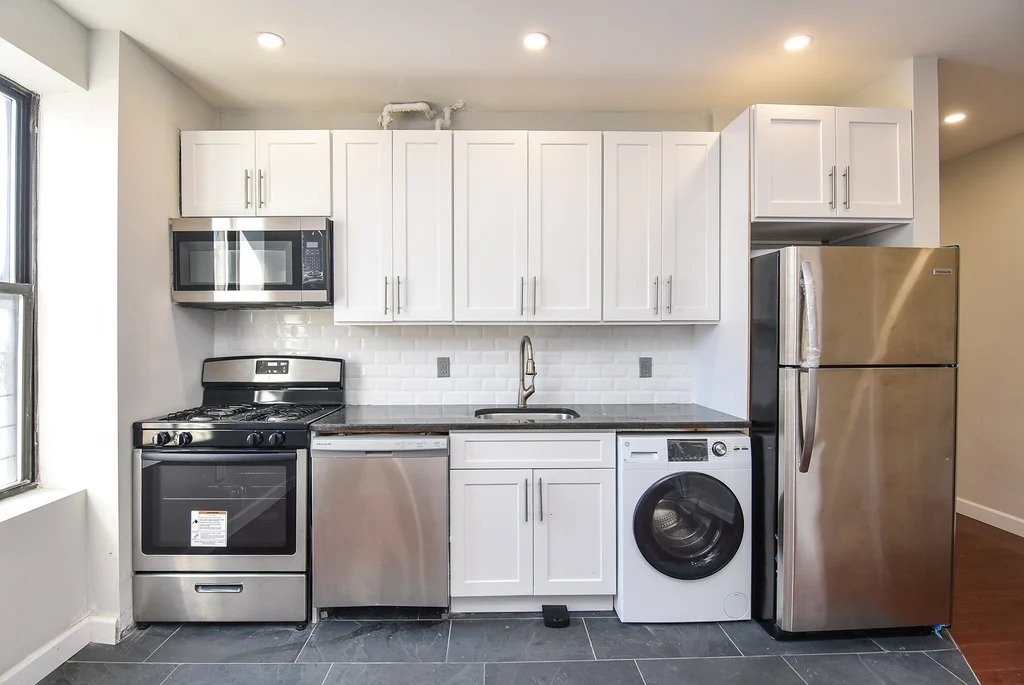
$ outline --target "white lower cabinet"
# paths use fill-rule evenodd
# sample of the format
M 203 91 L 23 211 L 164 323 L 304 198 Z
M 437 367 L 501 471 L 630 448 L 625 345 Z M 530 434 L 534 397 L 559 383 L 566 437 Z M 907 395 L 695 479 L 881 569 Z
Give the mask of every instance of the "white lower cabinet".
M 567 604 L 572 609 L 603 608 L 616 590 L 615 468 L 453 468 L 450 480 L 451 591 L 453 611 L 535 610 L 545 603 Z M 546 437 L 559 444 L 583 445 L 588 438 L 601 437 L 592 443 L 595 454 L 590 463 L 602 464 L 601 451 L 605 440 L 613 440 L 614 434 L 562 433 L 544 434 L 530 431 L 521 433 L 483 433 L 451 434 L 453 448 L 470 435 L 474 444 L 491 440 L 499 451 L 524 446 L 524 456 Z M 574 434 L 578 440 L 565 440 Z

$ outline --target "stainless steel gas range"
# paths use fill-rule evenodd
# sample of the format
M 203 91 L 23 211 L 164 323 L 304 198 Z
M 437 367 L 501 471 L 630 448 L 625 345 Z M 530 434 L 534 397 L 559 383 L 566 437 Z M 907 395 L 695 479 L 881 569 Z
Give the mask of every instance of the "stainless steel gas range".
M 308 575 L 309 425 L 343 405 L 343 360 L 326 358 L 249 356 L 206 359 L 202 367 L 203 405 L 134 424 L 133 542 L 135 619 L 139 622 L 188 621 L 308 621 Z

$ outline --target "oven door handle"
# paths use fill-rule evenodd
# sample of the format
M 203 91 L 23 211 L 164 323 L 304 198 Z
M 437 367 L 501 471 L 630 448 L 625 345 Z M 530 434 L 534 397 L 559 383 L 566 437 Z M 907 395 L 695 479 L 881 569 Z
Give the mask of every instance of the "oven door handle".
M 260 463 L 296 460 L 297 456 L 296 452 L 256 453 L 251 454 L 195 453 L 142 452 L 142 461 L 181 463 L 211 463 L 222 464 L 245 463 Z

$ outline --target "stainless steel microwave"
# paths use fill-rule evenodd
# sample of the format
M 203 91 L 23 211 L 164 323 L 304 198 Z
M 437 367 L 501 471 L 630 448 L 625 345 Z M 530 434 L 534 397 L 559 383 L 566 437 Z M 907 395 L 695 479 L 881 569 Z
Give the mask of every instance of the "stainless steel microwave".
M 332 302 L 332 223 L 330 219 L 311 217 L 240 217 L 236 218 L 187 218 L 171 220 L 172 284 L 172 300 L 182 305 L 225 309 L 248 308 L 330 306 Z

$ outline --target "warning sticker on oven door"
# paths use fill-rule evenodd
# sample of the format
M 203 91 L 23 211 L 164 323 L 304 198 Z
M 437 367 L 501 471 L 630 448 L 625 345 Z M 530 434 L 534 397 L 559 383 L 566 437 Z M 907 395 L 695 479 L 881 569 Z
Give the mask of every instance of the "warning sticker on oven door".
M 227 547 L 227 511 L 202 511 L 192 510 L 191 515 L 191 547 Z

